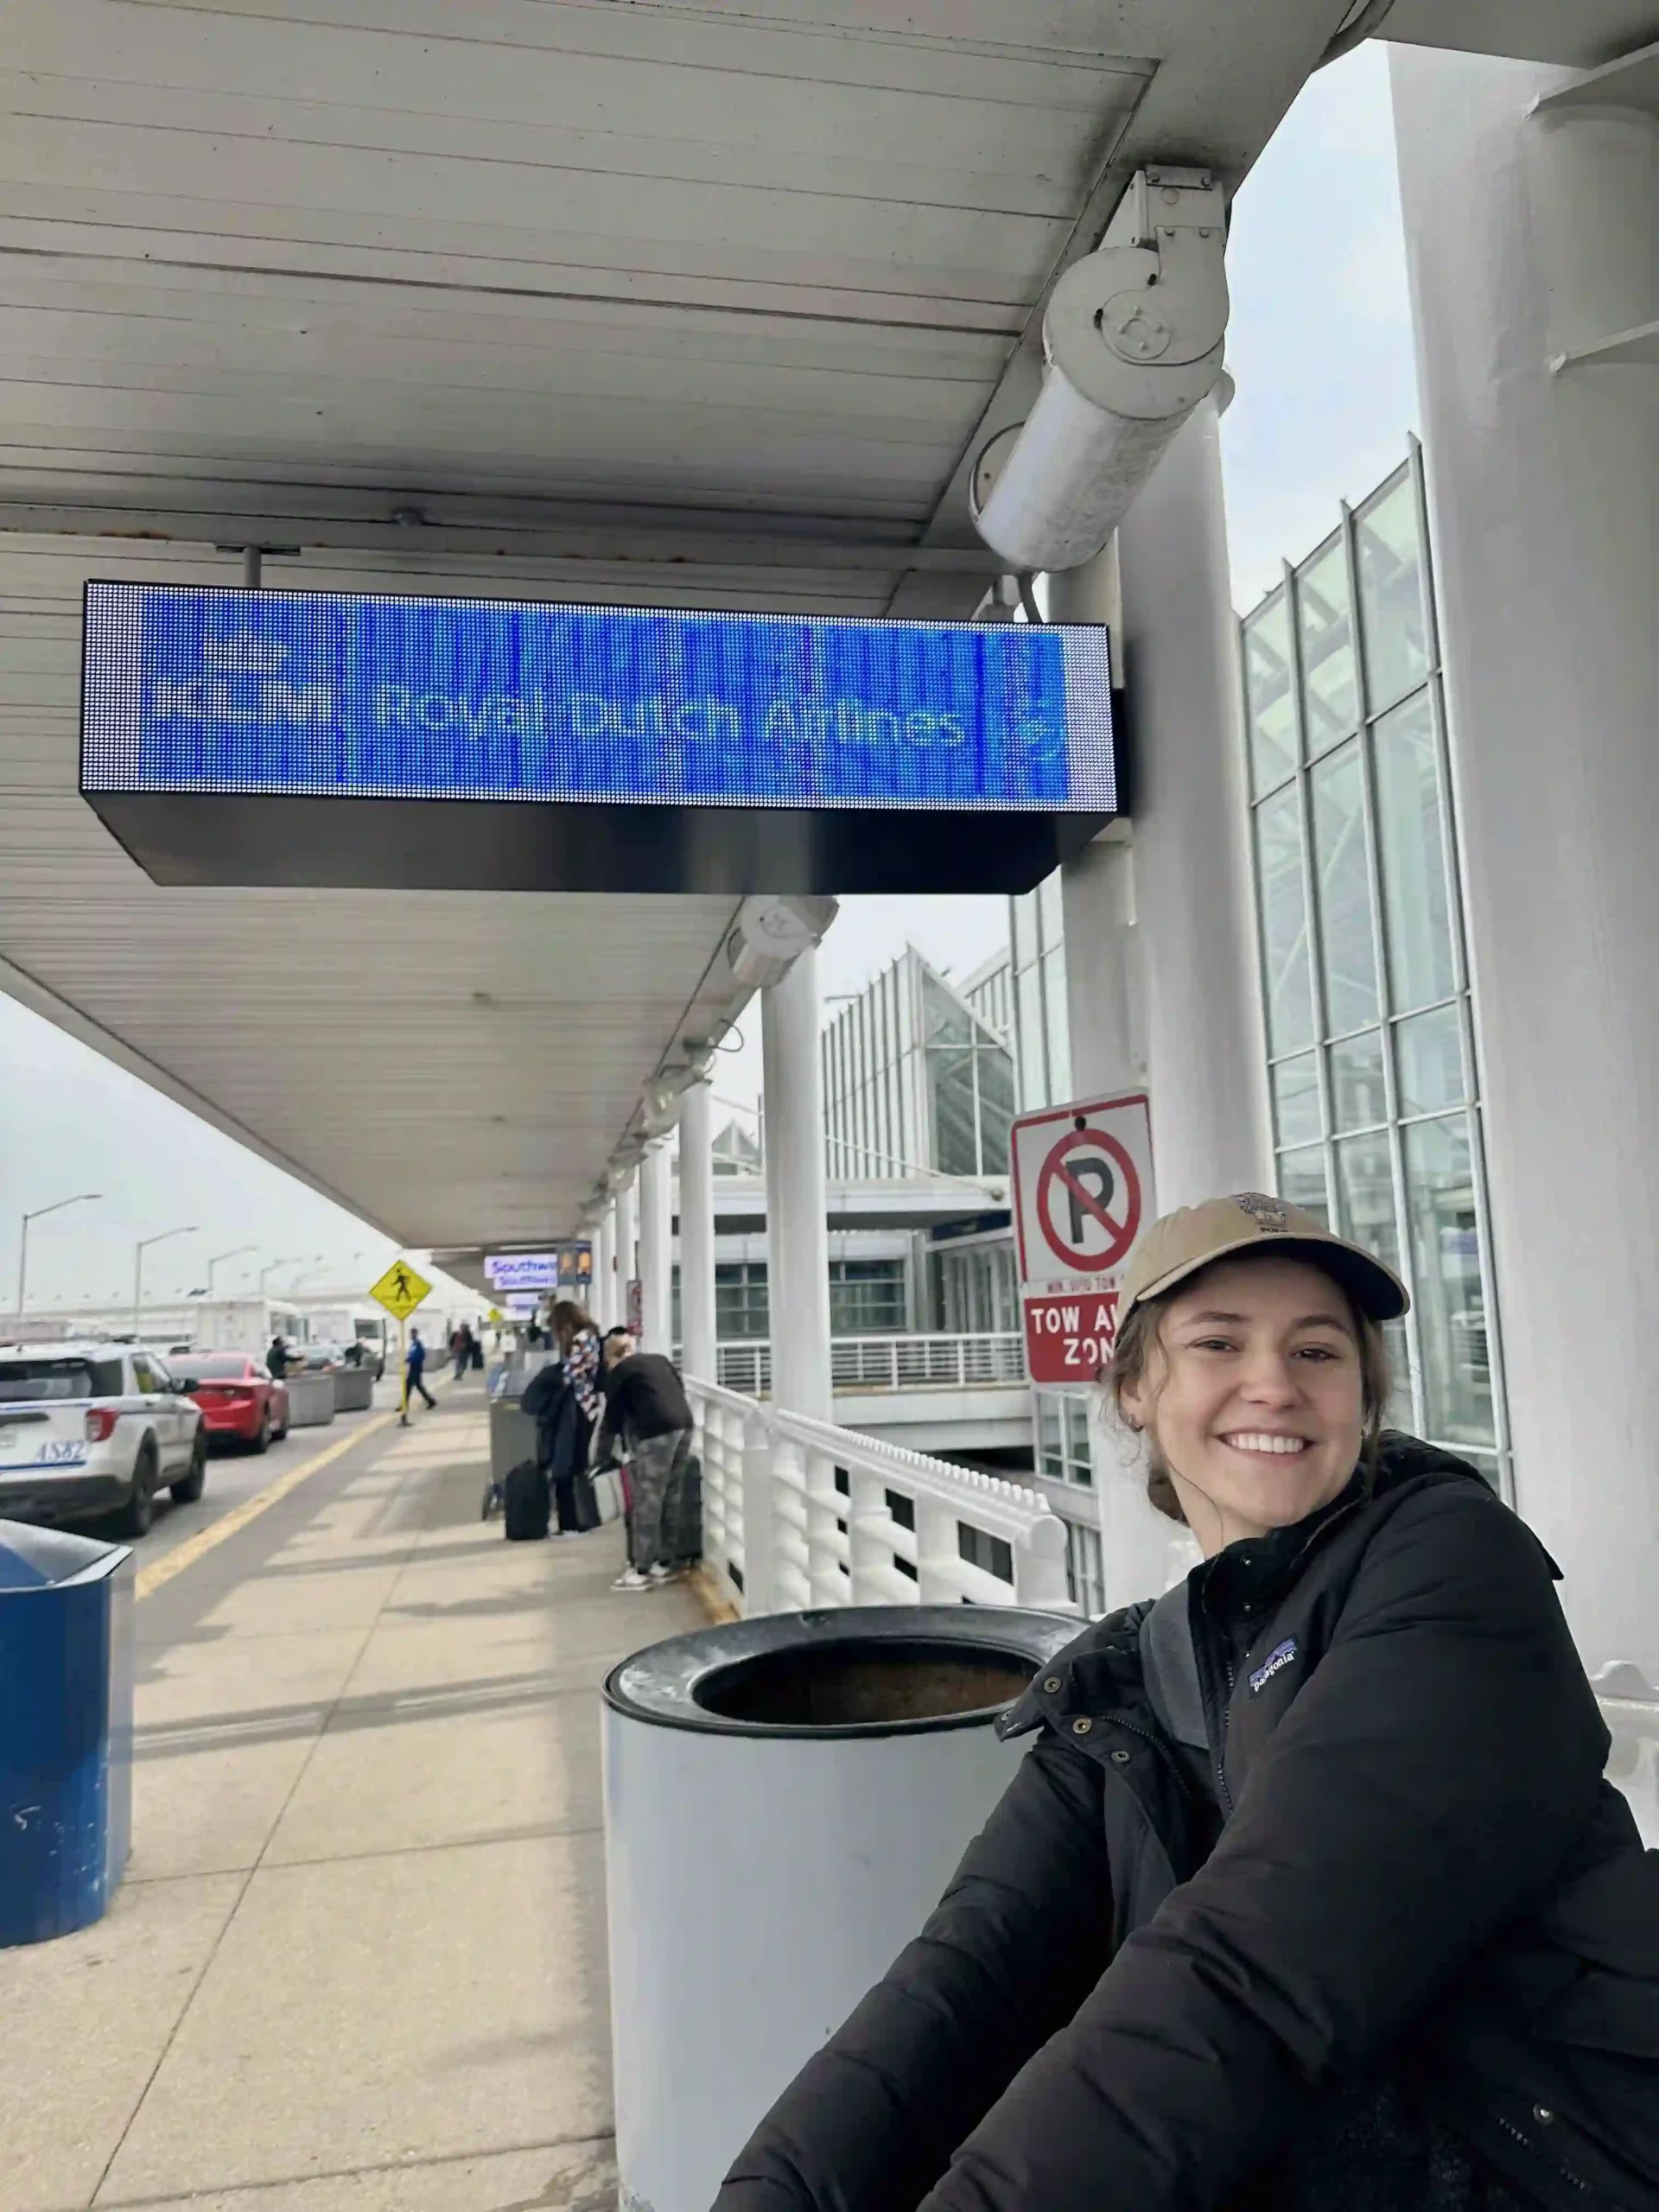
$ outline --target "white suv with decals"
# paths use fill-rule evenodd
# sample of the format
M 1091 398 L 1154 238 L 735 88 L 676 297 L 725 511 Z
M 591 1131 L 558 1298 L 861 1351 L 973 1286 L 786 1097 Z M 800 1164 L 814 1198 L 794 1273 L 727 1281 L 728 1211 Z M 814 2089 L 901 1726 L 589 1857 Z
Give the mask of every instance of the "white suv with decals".
M 109 1515 L 123 1537 L 142 1537 L 151 1525 L 156 1492 L 166 1486 L 178 1503 L 197 1501 L 204 1488 L 207 1441 L 200 1410 L 181 1390 L 160 1356 L 142 1344 L 60 1343 L 33 1345 L 0 1344 L 0 1516 L 57 1523 Z

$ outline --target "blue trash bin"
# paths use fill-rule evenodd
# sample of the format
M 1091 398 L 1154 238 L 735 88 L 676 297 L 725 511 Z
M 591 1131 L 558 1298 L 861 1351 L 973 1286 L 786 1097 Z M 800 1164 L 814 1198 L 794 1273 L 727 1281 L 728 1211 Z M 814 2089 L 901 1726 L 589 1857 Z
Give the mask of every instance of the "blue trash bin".
M 88 1925 L 104 1915 L 124 1872 L 130 1843 L 134 1579 L 131 1551 L 73 1534 L 0 1520 L 0 1948 L 48 1940 Z

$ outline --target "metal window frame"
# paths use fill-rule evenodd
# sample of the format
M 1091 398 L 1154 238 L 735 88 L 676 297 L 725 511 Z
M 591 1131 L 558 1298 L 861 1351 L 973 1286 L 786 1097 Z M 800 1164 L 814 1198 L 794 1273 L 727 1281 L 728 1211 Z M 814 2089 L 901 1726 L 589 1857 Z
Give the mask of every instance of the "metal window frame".
M 1302 721 L 1300 671 L 1300 641 L 1294 590 L 1287 580 L 1294 575 L 1289 562 L 1281 562 L 1281 584 L 1265 592 L 1241 624 L 1240 675 L 1244 758 L 1244 789 L 1251 809 L 1283 789 L 1306 765 L 1306 745 Z M 1248 653 L 1243 635 L 1247 626 L 1260 620 L 1276 595 L 1281 595 L 1287 619 L 1287 665 L 1290 680 L 1292 716 L 1296 756 L 1287 773 L 1258 791 L 1251 730 L 1252 715 Z
M 1421 445 L 1412 437 L 1405 460 L 1361 504 L 1368 512 L 1409 480 L 1416 508 L 1427 669 L 1421 682 L 1381 707 L 1373 705 L 1370 644 L 1360 592 L 1357 508 L 1344 500 L 1337 533 L 1344 550 L 1355 664 L 1356 725 L 1313 753 L 1309 741 L 1297 582 L 1299 564 L 1282 563 L 1281 582 L 1237 624 L 1241 741 L 1250 830 L 1250 882 L 1257 983 L 1266 1035 L 1269 995 L 1263 891 L 1255 818 L 1262 806 L 1296 784 L 1315 1036 L 1308 1046 L 1267 1055 L 1271 1098 L 1273 1069 L 1313 1052 L 1321 1131 L 1317 1140 L 1283 1145 L 1275 1120 L 1272 1137 L 1275 1171 L 1285 1154 L 1319 1152 L 1330 1218 L 1342 1221 L 1337 1146 L 1354 1137 L 1385 1135 L 1400 1266 L 1414 1304 L 1405 1326 L 1413 1419 L 1419 1433 L 1426 1432 L 1425 1370 L 1405 1161 L 1405 1129 L 1461 1114 L 1467 1131 L 1493 1411 L 1494 1440 L 1489 1446 L 1446 1442 L 1447 1450 L 1475 1453 L 1497 1468 L 1500 1493 L 1512 1503 L 1515 1492 L 1502 1319 L 1498 1305 L 1485 1148 L 1484 1067 L 1466 935 L 1464 856 L 1450 745 L 1433 551 Z M 1398 1004 L 1389 931 L 1389 895 L 1382 866 L 1376 763 L 1376 725 L 1421 695 L 1427 698 L 1438 782 L 1453 988 L 1451 995 L 1402 1010 Z M 1330 1029 L 1324 924 L 1313 821 L 1313 776 L 1317 766 L 1351 739 L 1357 743 L 1379 1004 L 1379 1020 L 1336 1033 Z M 1281 781 L 1257 791 L 1250 732 L 1247 626 L 1279 593 L 1287 618 L 1296 765 Z M 1463 1059 L 1464 1098 L 1454 1107 L 1402 1113 L 1398 1031 L 1402 1021 L 1448 1007 L 1456 1009 Z M 1334 1047 L 1374 1029 L 1380 1030 L 1386 1121 L 1337 1133 L 1331 1058 Z M 1328 537 L 1306 557 L 1309 562 L 1327 556 L 1333 541 Z
M 1344 501 L 1338 526 L 1296 564 L 1284 564 L 1293 582 L 1288 598 L 1298 668 L 1296 709 L 1300 724 L 1299 772 L 1310 769 L 1353 737 L 1363 735 L 1364 726 L 1364 697 L 1361 672 L 1360 623 L 1353 537 L 1347 520 L 1349 509 Z M 1305 708 L 1306 674 L 1301 667 L 1300 579 L 1302 572 L 1340 546 L 1348 591 L 1351 646 L 1354 664 L 1355 716 L 1344 730 L 1315 748 Z
M 1319 757 L 1307 759 L 1302 772 L 1307 781 L 1311 877 L 1320 895 L 1319 971 L 1314 979 L 1315 1016 L 1319 1027 L 1315 1047 L 1328 1050 L 1331 1045 L 1381 1027 L 1387 1019 L 1387 989 L 1381 962 L 1381 935 L 1377 925 L 1377 850 L 1373 794 L 1367 770 L 1367 728 L 1363 721 Z M 1332 1015 L 1330 977 L 1325 955 L 1320 857 L 1315 831 L 1317 818 L 1316 779 L 1330 773 L 1339 753 L 1351 744 L 1358 772 L 1360 797 L 1359 840 L 1363 862 L 1368 872 L 1376 1012 L 1373 1018 L 1338 1029 Z
M 1305 926 L 1313 1031 L 1308 1045 L 1315 1052 L 1319 1098 L 1327 1215 L 1335 1217 L 1336 1198 L 1331 1138 L 1333 1113 L 1326 1052 L 1324 1048 L 1325 1022 L 1324 985 L 1325 959 L 1313 834 L 1312 786 L 1303 716 L 1304 674 L 1294 594 L 1294 569 L 1287 560 L 1281 563 L 1282 589 L 1288 618 L 1289 658 L 1297 763 L 1294 779 L 1300 833 Z M 1252 866 L 1256 864 L 1256 843 L 1250 839 Z M 1268 1030 L 1268 1007 L 1263 1004 L 1264 1033 Z

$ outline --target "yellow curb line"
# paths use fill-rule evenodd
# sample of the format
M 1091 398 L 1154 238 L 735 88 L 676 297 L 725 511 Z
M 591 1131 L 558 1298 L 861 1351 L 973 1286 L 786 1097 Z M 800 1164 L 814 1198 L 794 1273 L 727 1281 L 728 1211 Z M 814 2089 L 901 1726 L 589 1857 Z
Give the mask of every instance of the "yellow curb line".
M 707 1568 L 700 1566 L 691 1575 L 690 1585 L 692 1594 L 713 1624 L 723 1624 L 734 1622 L 742 1618 L 734 1604 L 719 1587 Z
M 223 1541 L 243 1529 L 308 1478 L 366 1438 L 397 1421 L 396 1409 L 382 1414 L 346 1436 L 341 1437 L 319 1455 L 300 1465 L 152 1564 L 140 1571 L 135 1582 L 137 1599 L 146 1598 Z

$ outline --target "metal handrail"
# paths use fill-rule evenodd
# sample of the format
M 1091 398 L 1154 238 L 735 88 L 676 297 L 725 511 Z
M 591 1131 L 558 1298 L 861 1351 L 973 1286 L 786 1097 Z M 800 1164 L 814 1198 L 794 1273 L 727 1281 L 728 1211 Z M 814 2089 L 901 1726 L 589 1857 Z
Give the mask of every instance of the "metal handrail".
M 1026 1382 L 1023 1339 L 1017 1332 L 934 1332 L 836 1338 L 830 1343 L 832 1388 L 839 1391 L 1020 1385 Z M 750 1395 L 764 1395 L 771 1389 L 771 1346 L 768 1338 L 727 1339 L 715 1347 L 719 1384 Z
M 1067 1591 L 1065 1527 L 1038 1491 L 768 1404 L 728 1388 L 688 1377 L 703 1472 L 705 1564 L 723 1592 L 745 1613 L 847 1605 L 972 1602 L 1075 1611 Z

